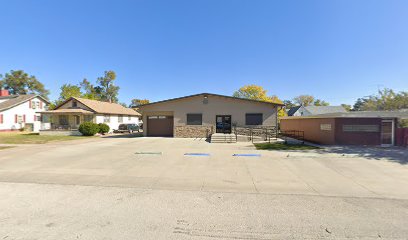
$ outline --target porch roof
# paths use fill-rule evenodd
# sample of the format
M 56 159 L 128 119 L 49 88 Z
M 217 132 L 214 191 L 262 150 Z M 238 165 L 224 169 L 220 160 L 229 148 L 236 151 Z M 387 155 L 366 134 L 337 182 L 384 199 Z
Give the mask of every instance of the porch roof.
M 94 114 L 94 112 L 77 108 L 79 109 L 59 109 L 46 111 L 42 111 L 41 113 L 50 114 Z

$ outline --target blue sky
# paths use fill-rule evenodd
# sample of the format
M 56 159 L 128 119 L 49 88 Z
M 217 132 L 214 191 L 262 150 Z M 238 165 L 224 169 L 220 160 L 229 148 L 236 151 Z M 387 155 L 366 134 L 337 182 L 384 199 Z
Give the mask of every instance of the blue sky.
M 378 88 L 388 87 L 401 91 L 408 91 L 408 1 L 377 0 L 299 1 L 292 0 L 244 1 L 235 0 L 137 1 L 84 1 L 5 0 L 0 2 L 1 13 L 0 18 L 1 33 L 0 42 L 0 73 L 21 69 L 35 76 L 51 90 L 51 100 L 59 96 L 59 87 L 65 83 L 75 84 L 85 78 L 93 82 L 107 70 L 114 70 L 117 74 L 117 83 L 121 88 L 119 94 L 119 101 L 129 103 L 131 98 L 146 98 L 153 101 L 203 92 L 231 95 L 236 89 L 247 84 L 259 84 L 282 99 L 290 99 L 299 94 L 310 94 L 334 104 L 347 103 L 351 104 L 359 97 L 375 93 Z

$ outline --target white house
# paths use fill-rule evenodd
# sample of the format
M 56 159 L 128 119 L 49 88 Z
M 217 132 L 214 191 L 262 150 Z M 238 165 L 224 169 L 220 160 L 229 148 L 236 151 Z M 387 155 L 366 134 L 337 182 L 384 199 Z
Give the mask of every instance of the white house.
M 22 129 L 38 132 L 41 128 L 45 128 L 48 126 L 43 126 L 41 122 L 41 117 L 40 112 L 45 111 L 49 103 L 46 99 L 38 95 L 33 94 L 21 95 L 10 95 L 8 90 L 0 90 L 0 131 L 16 131 Z
M 43 129 L 42 133 L 46 134 L 46 130 L 52 130 L 54 134 L 57 131 L 64 131 L 68 135 L 74 135 L 78 134 L 79 125 L 85 122 L 104 123 L 110 126 L 110 132 L 118 128 L 120 124 L 130 123 L 139 124 L 139 118 L 141 114 L 130 108 L 126 108 L 119 104 L 99 101 L 74 97 L 72 97 L 59 105 L 53 110 L 41 112 L 42 118 L 44 123 L 51 123 L 51 129 Z

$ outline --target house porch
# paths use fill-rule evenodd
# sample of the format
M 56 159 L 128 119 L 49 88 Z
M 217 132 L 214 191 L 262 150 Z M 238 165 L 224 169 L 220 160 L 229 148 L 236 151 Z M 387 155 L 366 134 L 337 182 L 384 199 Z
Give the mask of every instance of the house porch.
M 82 123 L 87 122 L 95 122 L 95 115 L 91 112 L 80 109 L 62 109 L 60 110 L 55 110 L 43 112 L 41 114 L 43 123 L 49 123 L 47 129 L 40 129 L 43 131 L 55 130 L 58 131 L 66 131 L 77 130 Z

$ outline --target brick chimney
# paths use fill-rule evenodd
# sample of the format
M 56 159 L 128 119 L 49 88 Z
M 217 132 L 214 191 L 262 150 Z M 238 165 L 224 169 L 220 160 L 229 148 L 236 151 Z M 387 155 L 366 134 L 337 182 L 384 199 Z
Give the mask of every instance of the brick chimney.
M 0 89 L 0 97 L 3 96 L 9 96 L 9 91 L 5 89 Z

